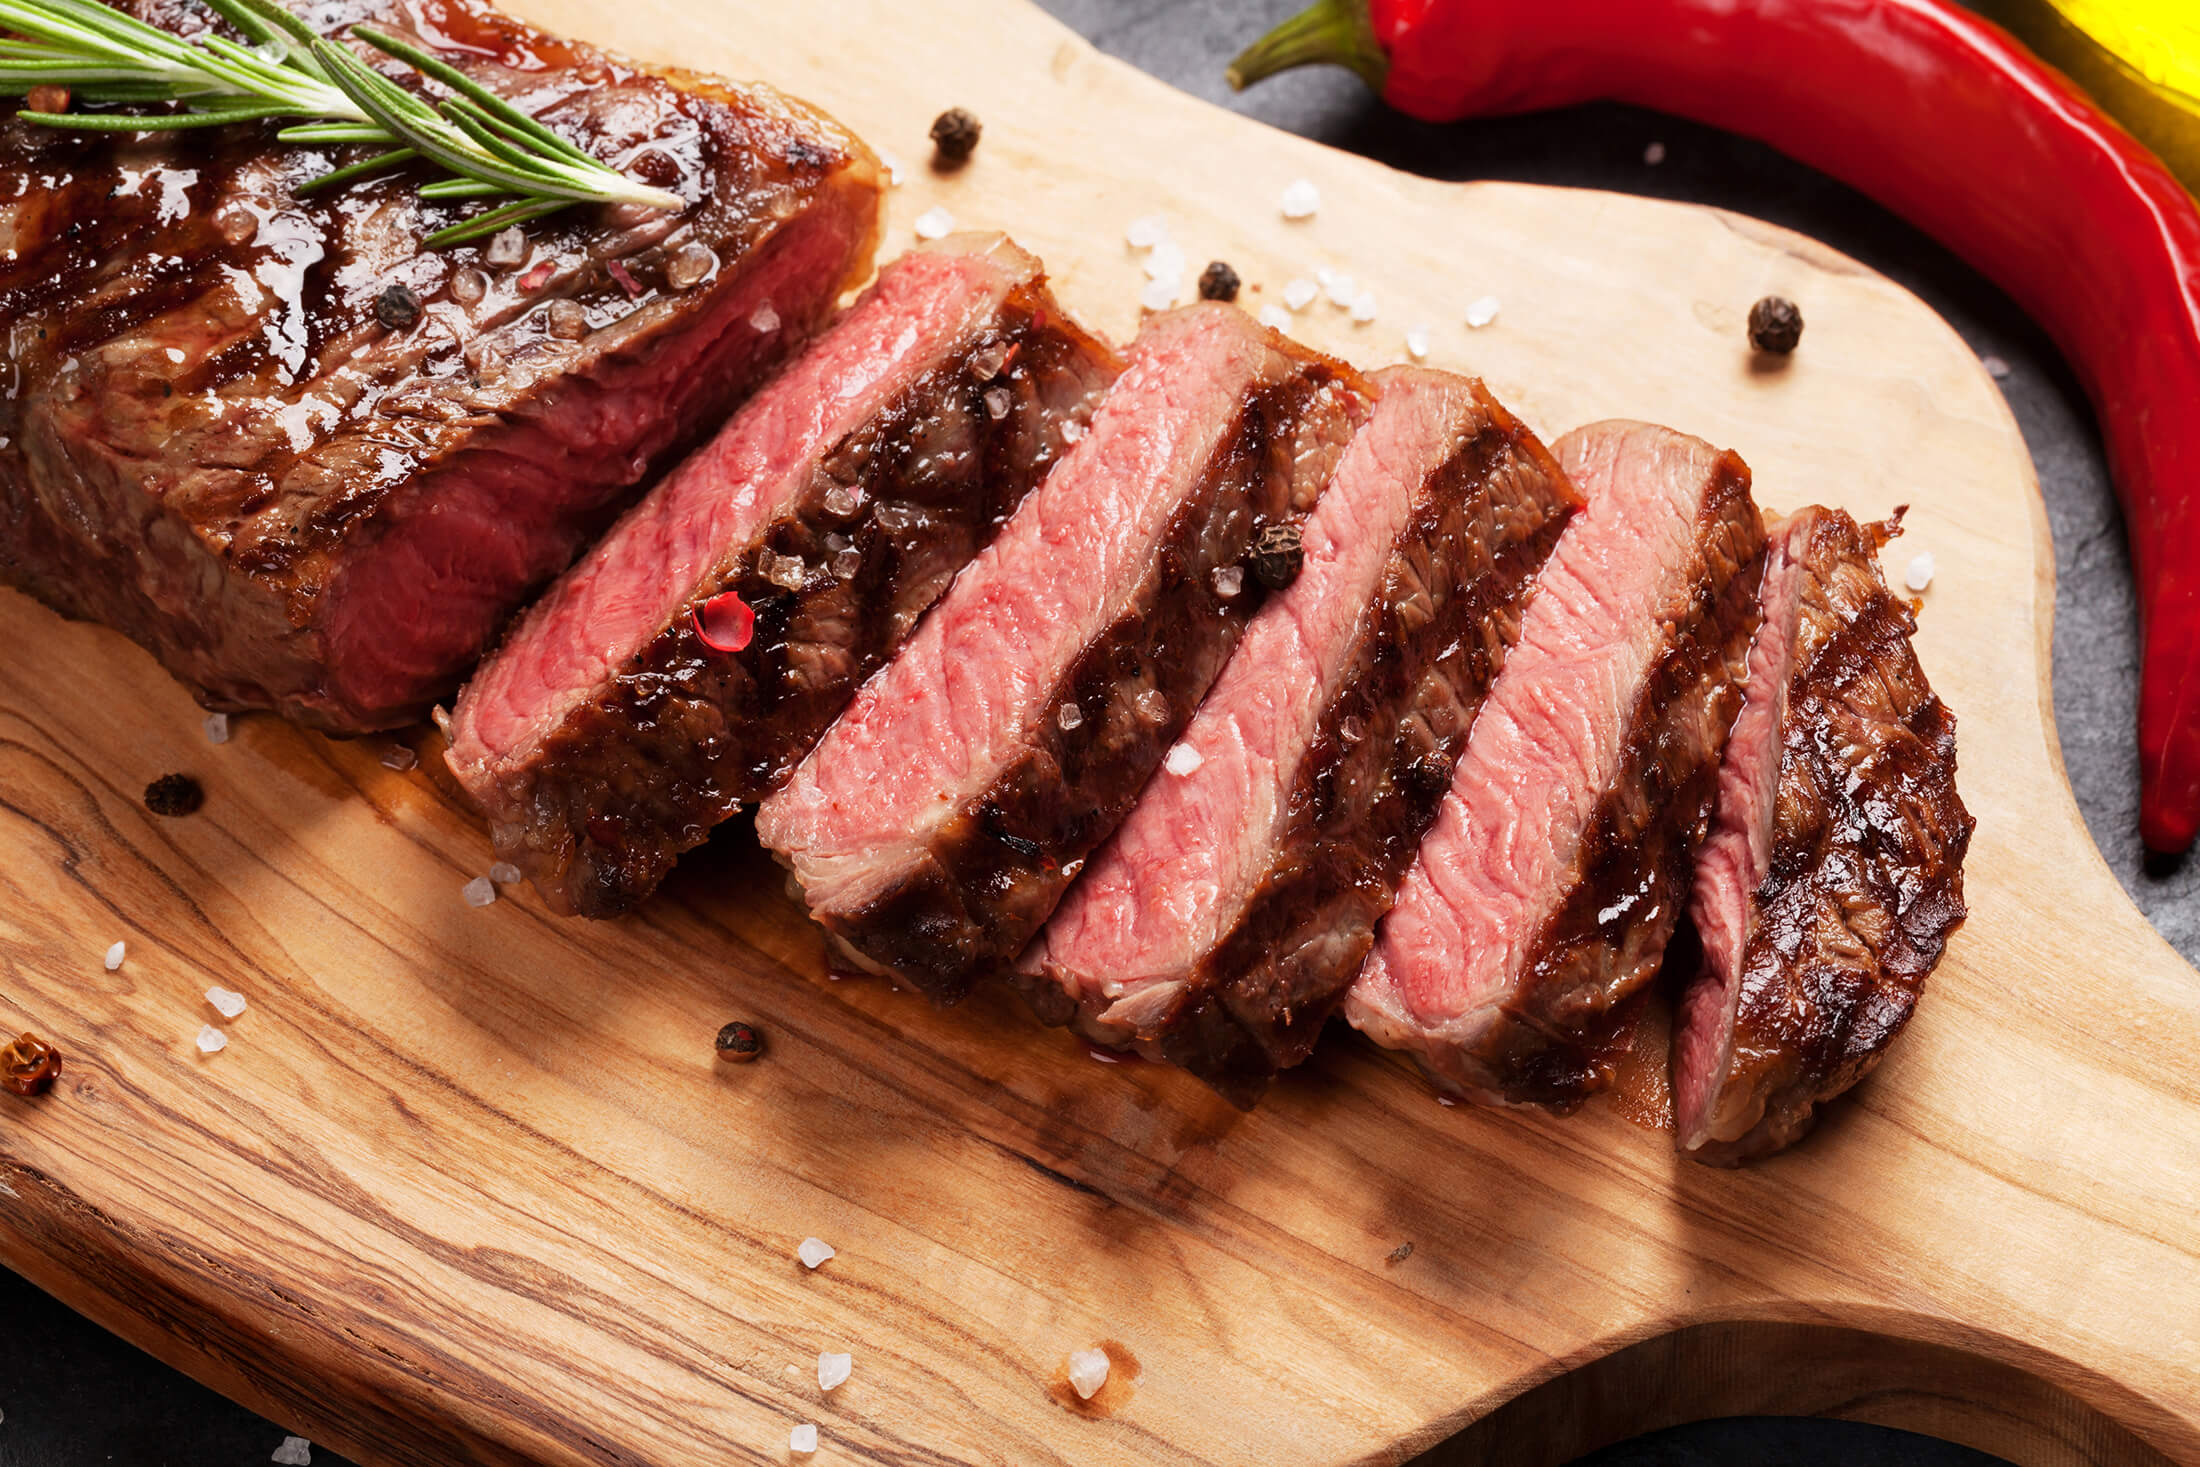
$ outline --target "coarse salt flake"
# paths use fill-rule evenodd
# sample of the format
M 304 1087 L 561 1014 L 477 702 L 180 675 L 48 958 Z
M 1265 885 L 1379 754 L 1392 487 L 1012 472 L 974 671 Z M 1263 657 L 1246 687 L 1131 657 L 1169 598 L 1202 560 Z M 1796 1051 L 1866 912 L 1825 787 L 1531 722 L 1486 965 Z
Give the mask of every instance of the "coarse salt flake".
M 1169 751 L 1164 761 L 1164 767 L 1170 774 L 1182 777 L 1196 772 L 1205 762 L 1204 756 L 1195 748 L 1185 743 L 1176 743 Z
M 1982 365 L 1990 377 L 1996 380 L 2006 380 L 2011 374 L 2012 369 L 2007 361 L 1995 355 L 1988 355 L 1982 359 Z
M 1169 276 L 1148 281 L 1140 290 L 1139 299 L 1142 309 L 1151 312 L 1165 311 L 1172 306 L 1181 290 L 1181 276 Z
M 1643 157 L 1646 165 L 1653 166 L 1661 165 L 1666 159 L 1668 155 L 1667 146 L 1661 141 L 1653 141 L 1646 146 Z
M 921 239 L 932 240 L 943 238 L 955 229 L 955 219 L 944 207 L 935 206 L 917 217 L 913 226 L 915 234 Z
M 1378 313 L 1377 298 L 1371 290 L 1362 290 L 1353 299 L 1350 305 L 1350 319 L 1357 324 L 1366 324 L 1375 320 Z
M 781 319 L 769 300 L 759 303 L 749 316 L 749 325 L 760 334 L 767 334 L 776 330 L 781 324 Z
M 386 767 L 396 772 L 408 772 L 417 767 L 418 761 L 417 753 L 407 745 L 395 744 L 384 750 L 379 761 Z
M 208 715 L 204 721 L 203 726 L 205 736 L 210 743 L 219 745 L 227 742 L 231 735 L 229 714 L 217 712 Z
M 110 972 L 118 970 L 122 965 L 126 956 L 126 942 L 118 940 L 106 950 L 103 961 L 105 969 Z
M 1262 325 L 1273 330 L 1284 331 L 1291 325 L 1291 316 L 1288 310 L 1278 305 L 1271 303 L 1263 306 L 1257 314 L 1257 318 Z
M 226 1047 L 228 1041 L 222 1031 L 212 1026 L 203 1026 L 198 1032 L 195 1040 L 197 1048 L 204 1054 L 212 1054 L 220 1051 Z
M 1084 718 L 1080 707 L 1075 701 L 1066 701 L 1058 707 L 1056 718 L 1057 726 L 1064 732 L 1073 731 L 1082 725 Z
M 1286 306 L 1293 311 L 1302 310 L 1314 301 L 1319 291 L 1317 281 L 1307 277 L 1298 277 L 1288 282 L 1284 288 L 1283 299 Z
M 1479 330 L 1488 326 L 1496 320 L 1500 309 L 1500 302 L 1495 295 L 1480 297 L 1469 305 L 1465 318 L 1466 324 L 1471 328 Z
M 1285 219 L 1300 220 L 1312 217 L 1319 209 L 1321 200 L 1318 188 L 1309 179 L 1302 178 L 1292 181 L 1282 192 L 1279 199 L 1279 209 Z
M 813 1424 L 804 1423 L 796 1426 L 790 1431 L 789 1442 L 790 1451 L 797 1454 L 806 1455 L 814 1454 L 818 1448 L 818 1428 Z
M 1429 352 L 1431 343 L 1431 329 L 1426 324 L 1416 324 L 1405 332 L 1405 347 L 1409 355 L 1416 360 L 1425 359 Z
M 310 1444 L 304 1437 L 286 1436 L 271 1457 L 271 1461 L 286 1467 L 308 1467 L 312 1460 Z
M 820 1388 L 827 1391 L 834 1390 L 849 1378 L 852 1367 L 852 1355 L 848 1353 L 820 1352 L 818 1359 L 817 1373 Z
M 505 885 L 515 884 L 523 879 L 523 872 L 515 865 L 507 861 L 499 861 L 492 864 L 488 872 L 489 879 L 496 884 Z
M 1235 598 L 1242 590 L 1244 573 L 1243 568 L 1237 565 L 1216 567 L 1211 573 L 1210 580 L 1216 594 L 1223 599 Z
M 1331 271 L 1317 277 L 1330 303 L 1340 309 L 1350 308 L 1355 298 L 1356 284 L 1351 275 Z
M 486 875 L 469 880 L 462 888 L 461 895 L 468 906 L 478 908 L 485 907 L 497 901 L 497 891 L 494 883 Z
M 1906 569 L 1904 581 L 1907 588 L 1913 592 L 1922 592 L 1928 589 L 1934 577 L 1936 566 L 1934 557 L 1930 551 L 1919 553 L 1911 559 Z
M 1133 249 L 1150 249 L 1158 245 L 1168 238 L 1167 222 L 1164 215 L 1156 213 L 1143 216 L 1133 220 L 1126 230 L 1126 242 Z
M 1082 1400 L 1089 1400 L 1105 1385 L 1110 1369 L 1110 1358 L 1105 1351 L 1097 1348 L 1073 1351 L 1068 1358 L 1067 1375 L 1070 1384 Z
M 835 1256 L 836 1249 L 814 1237 L 807 1237 L 799 1245 L 797 1251 L 798 1259 L 808 1268 L 814 1270 Z
M 886 172 L 887 182 L 890 187 L 898 186 L 902 183 L 903 169 L 900 160 L 893 154 L 881 151 L 877 155 Z
M 247 1002 L 242 994 L 219 986 L 209 987 L 204 996 L 209 1004 L 227 1019 L 235 1019 L 247 1009 Z
M 995 421 L 1004 420 L 1013 405 L 1012 393 L 1005 387 L 993 387 L 983 393 L 983 402 L 989 418 Z
M 1158 280 L 1168 278 L 1182 279 L 1187 263 L 1183 249 L 1171 241 L 1165 239 L 1153 247 L 1143 267 L 1149 279 Z

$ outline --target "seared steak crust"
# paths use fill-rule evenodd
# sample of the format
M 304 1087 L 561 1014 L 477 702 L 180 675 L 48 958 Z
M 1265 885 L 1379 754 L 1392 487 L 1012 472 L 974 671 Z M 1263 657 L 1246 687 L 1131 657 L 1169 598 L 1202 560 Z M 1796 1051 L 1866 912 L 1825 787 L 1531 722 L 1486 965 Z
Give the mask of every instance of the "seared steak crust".
M 1175 513 L 1158 554 L 1120 616 L 1083 649 L 1047 706 L 1074 705 L 1079 720 L 1066 730 L 1060 717 L 1039 722 L 1027 744 L 980 799 L 955 814 L 934 834 L 922 860 L 854 910 L 819 915 L 838 940 L 868 961 L 906 977 L 937 999 L 958 1000 L 977 976 L 1004 970 L 1042 925 L 1091 852 L 1121 821 L 1236 645 L 1246 622 L 1266 598 L 1251 574 L 1233 596 L 1219 595 L 1212 573 L 1241 563 L 1260 527 L 1290 521 L 1306 507 L 1293 499 L 1309 489 L 1301 455 L 1311 420 L 1336 423 L 1312 435 L 1340 447 L 1348 393 L 1338 364 L 1312 357 L 1299 370 L 1252 392 L 1198 488 Z
M 652 892 L 681 852 L 699 844 L 720 821 L 775 788 L 1062 453 L 1068 436 L 1080 433 L 1115 369 L 1114 354 L 1061 312 L 1033 265 L 992 316 L 807 467 L 804 487 L 700 582 L 658 634 L 572 709 L 516 768 L 467 780 L 490 808 L 499 853 L 526 870 L 554 907 L 592 917 L 614 916 Z M 702 639 L 695 610 L 728 590 L 754 611 L 752 640 L 739 651 L 716 650 Z M 575 574 L 598 573 L 591 557 Z
M 310 10 L 329 32 L 365 18 L 412 36 L 595 152 L 693 200 L 682 214 L 580 206 L 532 227 L 523 259 L 490 264 L 486 244 L 423 252 L 419 238 L 461 214 L 416 196 L 428 173 L 404 171 L 316 196 L 297 191 L 348 154 L 275 144 L 265 125 L 189 134 L 92 135 L 0 124 L 0 308 L 10 385 L 0 409 L 0 575 L 63 610 L 125 631 L 217 706 L 268 706 L 337 731 L 402 724 L 446 694 L 513 608 L 603 526 L 629 492 L 817 325 L 842 289 L 866 272 L 877 229 L 876 165 L 862 146 L 823 118 L 764 89 L 652 75 L 590 48 L 548 37 L 469 0 L 337 0 Z M 206 12 L 173 0 L 133 0 L 132 11 L 171 30 L 203 30 Z
M 1812 507 L 1783 524 L 1777 536 L 1796 577 L 1795 620 L 1782 717 L 1771 750 L 1734 750 L 1777 760 L 1765 864 L 1754 890 L 1698 889 L 1699 925 L 1718 919 L 1703 903 L 1745 901 L 1737 927 L 1745 939 L 1730 974 L 1707 967 L 1684 1002 L 1675 1048 L 1678 1143 L 1696 1159 L 1727 1166 L 1784 1147 L 1810 1129 L 1818 1104 L 1850 1088 L 1875 1066 L 1913 1011 L 1924 982 L 1965 913 L 1961 866 L 1974 825 L 1955 788 L 1955 719 L 1932 691 L 1910 645 L 1916 619 L 1883 582 L 1876 554 L 1895 526 L 1860 527 L 1841 511 Z M 1720 825 L 1748 817 L 1722 802 Z

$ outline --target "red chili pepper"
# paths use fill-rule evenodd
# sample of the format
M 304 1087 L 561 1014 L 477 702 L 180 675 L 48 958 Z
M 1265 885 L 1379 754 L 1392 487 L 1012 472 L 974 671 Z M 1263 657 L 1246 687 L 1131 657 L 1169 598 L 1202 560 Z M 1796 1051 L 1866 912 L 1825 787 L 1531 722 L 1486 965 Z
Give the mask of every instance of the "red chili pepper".
M 1352 67 L 1393 105 L 1424 120 L 1516 113 L 1611 99 L 1683 116 L 1757 138 L 1860 189 L 1915 223 L 1997 282 L 2047 328 L 2075 367 L 2094 404 L 2125 513 L 2145 642 L 2139 721 L 2143 839 L 2158 851 L 2183 851 L 2200 829 L 2200 207 L 2163 164 L 2104 115 L 2074 86 L 1995 25 L 1938 0 L 1322 0 L 1251 47 L 1230 69 L 1239 87 L 1291 66 L 1327 61 Z
M 745 649 L 752 641 L 755 617 L 754 612 L 735 591 L 727 591 L 707 599 L 696 608 L 692 615 L 696 635 L 710 648 L 721 653 L 736 653 Z

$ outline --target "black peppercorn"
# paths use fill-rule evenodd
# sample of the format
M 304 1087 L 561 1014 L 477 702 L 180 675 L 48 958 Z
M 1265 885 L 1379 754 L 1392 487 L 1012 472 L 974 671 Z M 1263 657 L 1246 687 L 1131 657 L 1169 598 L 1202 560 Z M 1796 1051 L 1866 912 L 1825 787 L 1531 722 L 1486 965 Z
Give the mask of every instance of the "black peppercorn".
M 931 125 L 929 135 L 935 147 L 937 164 L 949 167 L 959 166 L 967 161 L 978 144 L 982 130 L 979 120 L 966 109 L 955 107 L 941 113 Z
M 153 814 L 166 817 L 180 817 L 196 813 L 204 803 L 204 792 L 198 781 L 186 774 L 170 773 L 159 777 L 149 783 L 144 792 L 144 803 Z
M 1294 521 L 1267 525 L 1258 531 L 1246 559 L 1247 567 L 1258 582 L 1269 591 L 1280 591 L 1290 586 L 1296 579 L 1303 565 L 1302 530 Z
M 761 1033 L 748 1023 L 733 1021 L 723 1026 L 716 1036 L 715 1046 L 719 1058 L 727 1062 L 744 1063 L 755 1059 L 763 1053 L 764 1043 Z
M 1209 263 L 1202 272 L 1198 281 L 1198 294 L 1203 301 L 1235 302 L 1240 290 L 1240 276 L 1227 262 L 1216 260 Z
M 1777 355 L 1793 353 L 1799 343 L 1803 328 L 1801 313 L 1792 301 L 1776 296 L 1768 296 L 1756 302 L 1748 316 L 1748 333 L 1751 346 L 1757 351 Z
M 0 1086 L 17 1095 L 27 1097 L 37 1095 L 49 1088 L 62 1071 L 60 1052 L 26 1031 L 16 1039 L 0 1049 Z
M 397 283 L 388 287 L 377 298 L 375 308 L 377 318 L 384 327 L 393 330 L 403 329 L 415 323 L 422 313 L 422 302 L 417 293 L 407 286 Z

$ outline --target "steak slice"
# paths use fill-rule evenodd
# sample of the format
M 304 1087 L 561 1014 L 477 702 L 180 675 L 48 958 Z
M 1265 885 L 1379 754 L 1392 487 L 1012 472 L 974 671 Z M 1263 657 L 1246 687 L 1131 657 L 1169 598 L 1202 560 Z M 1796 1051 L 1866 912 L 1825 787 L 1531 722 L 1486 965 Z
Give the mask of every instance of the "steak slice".
M 510 613 L 607 524 L 643 479 L 716 421 L 867 272 L 879 225 L 878 165 L 862 145 L 822 116 L 763 88 L 655 73 L 543 34 L 468 0 L 333 0 L 302 11 L 331 32 L 366 18 L 424 45 L 596 154 L 693 200 L 681 214 L 583 205 L 532 225 L 522 250 L 419 247 L 424 234 L 464 217 L 467 206 L 422 202 L 416 190 L 433 174 L 409 169 L 306 197 L 298 191 L 349 154 L 275 143 L 272 123 L 185 134 L 76 133 L 0 124 L 0 326 L 8 343 L 9 390 L 0 399 L 0 576 L 69 615 L 103 622 L 136 639 L 216 707 L 267 707 L 338 732 L 401 725 L 451 693 Z M 133 13 L 179 33 L 205 30 L 209 12 L 178 0 L 130 0 Z
M 490 819 L 499 854 L 527 871 L 553 908 L 601 918 L 623 911 L 652 891 L 680 853 L 782 780 L 996 530 L 1087 422 L 1115 368 L 1113 353 L 1070 321 L 1048 294 L 1038 260 L 996 235 L 953 239 L 899 259 L 849 312 L 632 511 L 531 610 L 462 694 L 451 721 L 450 767 Z M 754 615 L 750 640 L 735 652 L 722 634 L 705 641 L 705 620 L 739 610 L 718 599 L 730 592 Z
M 1809 1130 L 1817 1105 L 1851 1087 L 1874 1066 L 1907 1021 L 1951 931 L 1965 918 L 1961 865 L 1974 824 L 1956 792 L 1954 717 L 1932 692 L 1910 646 L 1915 617 L 1883 582 L 1876 555 L 1900 522 L 1861 527 L 1841 511 L 1812 507 L 1788 519 L 1772 534 L 1762 595 L 1764 621 L 1751 648 L 1746 700 L 1720 771 L 1715 829 L 1698 864 L 1692 906 L 1704 961 L 1682 998 L 1671 1049 L 1677 1144 L 1697 1160 L 1728 1165 L 1784 1147 Z
M 1579 502 L 1553 457 L 1480 383 L 1417 367 L 1377 374 L 1380 397 L 1306 525 L 1303 574 L 1260 612 L 1180 741 L 1200 759 L 1187 773 L 1157 776 L 1019 965 L 1036 1009 L 1100 1041 L 1182 1064 L 1239 1104 L 1251 1105 L 1276 1070 L 1302 1062 L 1354 976 L 1436 809 L 1487 689 L 1518 631 L 1537 574 Z
M 1738 710 L 1763 561 L 1764 533 L 1741 459 L 1660 427 L 1615 421 L 1577 430 L 1556 445 L 1562 467 L 1587 500 L 1545 567 L 1519 637 L 1476 722 L 1440 812 L 1345 1004 L 1350 1021 L 1385 1045 L 1412 1051 L 1441 1086 L 1482 1099 L 1568 1109 L 1608 1081 L 1631 1001 L 1653 977 L 1688 892 L 1693 854 L 1709 823 L 1720 753 Z
M 1310 510 L 1362 412 L 1363 384 L 1347 367 L 1289 343 L 1233 308 L 1208 303 L 1153 318 L 1128 352 L 1128 364 L 1084 438 L 961 576 L 896 659 L 864 686 L 847 712 L 757 814 L 758 836 L 790 866 L 813 914 L 860 964 L 900 974 L 940 1001 L 959 999 L 977 976 L 1006 968 L 1044 922 L 1090 852 L 1116 827 L 1233 649 L 1264 593 L 1239 565 L 1257 531 Z

